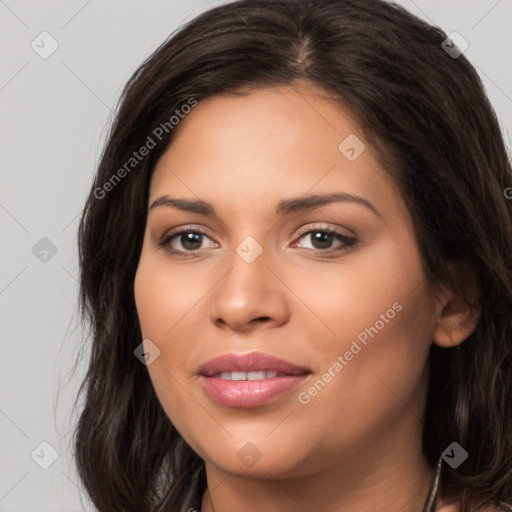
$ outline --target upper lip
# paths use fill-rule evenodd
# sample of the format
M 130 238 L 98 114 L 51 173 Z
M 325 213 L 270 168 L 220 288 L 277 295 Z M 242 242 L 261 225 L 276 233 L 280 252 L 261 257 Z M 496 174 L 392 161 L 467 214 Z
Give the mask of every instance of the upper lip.
M 208 377 L 212 377 L 218 373 L 229 372 L 275 371 L 292 375 L 300 375 L 312 372 L 307 368 L 299 366 L 287 361 L 268 354 L 254 352 L 242 355 L 233 353 L 219 356 L 208 361 L 201 365 L 197 374 Z

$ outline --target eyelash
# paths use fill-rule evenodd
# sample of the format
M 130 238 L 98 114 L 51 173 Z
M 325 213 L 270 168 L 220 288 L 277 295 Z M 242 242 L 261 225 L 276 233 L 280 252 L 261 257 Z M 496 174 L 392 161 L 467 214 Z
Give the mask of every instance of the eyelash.
M 337 231 L 327 228 L 319 227 L 313 229 L 309 228 L 302 231 L 298 234 L 297 239 L 299 239 L 309 234 L 316 233 L 321 233 L 329 235 L 334 235 L 335 239 L 341 241 L 342 245 L 338 247 L 326 249 L 306 249 L 318 255 L 322 255 L 345 252 L 350 248 L 357 244 L 357 238 L 347 236 Z M 198 234 L 210 238 L 206 232 L 198 228 L 193 228 L 189 226 L 185 226 L 177 231 L 171 233 L 164 237 L 158 244 L 159 248 L 164 248 L 172 254 L 181 256 L 184 258 L 189 258 L 194 256 L 203 249 L 199 249 L 192 251 L 187 251 L 175 250 L 170 245 L 173 239 L 185 233 L 189 233 Z

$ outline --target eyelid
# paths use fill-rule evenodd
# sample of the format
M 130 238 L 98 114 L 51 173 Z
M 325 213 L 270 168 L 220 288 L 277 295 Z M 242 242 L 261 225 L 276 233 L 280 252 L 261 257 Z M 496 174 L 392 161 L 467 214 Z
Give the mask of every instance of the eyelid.
M 309 224 L 300 228 L 297 237 L 300 237 L 312 231 L 323 231 L 330 232 L 338 234 L 347 238 L 355 238 L 356 234 L 351 230 L 347 228 L 342 228 L 348 231 L 352 234 L 345 234 L 340 232 L 341 227 L 334 227 L 324 223 L 320 223 L 320 225 L 313 223 Z

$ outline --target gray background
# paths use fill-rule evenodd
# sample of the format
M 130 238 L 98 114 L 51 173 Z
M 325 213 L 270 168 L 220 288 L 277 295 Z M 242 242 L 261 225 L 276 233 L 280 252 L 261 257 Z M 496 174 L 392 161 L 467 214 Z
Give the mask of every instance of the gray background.
M 3 62 L 0 70 L 1 134 L 1 166 L 0 213 L 3 241 L 0 270 L 0 294 L 2 341 L 0 364 L 0 512 L 47 512 L 93 510 L 80 488 L 70 451 L 72 429 L 77 416 L 72 406 L 85 366 L 73 371 L 73 362 L 83 341 L 74 326 L 78 275 L 76 241 L 78 218 L 87 194 L 104 139 L 108 120 L 122 87 L 142 60 L 185 21 L 213 6 L 226 2 L 208 0 L 124 2 L 120 0 L 54 0 L 48 2 L 0 0 L 0 44 Z M 402 0 L 400 4 L 449 33 L 458 31 L 470 44 L 465 55 L 476 65 L 499 117 L 509 147 L 509 134 L 512 124 L 512 0 L 443 1 L 439 0 Z M 30 47 L 33 41 L 44 51 L 50 49 L 50 40 L 37 37 L 45 30 L 58 42 L 58 49 L 45 60 Z M 52 450 L 41 442 L 48 442 L 59 455 L 47 470 L 39 466 L 51 463 Z

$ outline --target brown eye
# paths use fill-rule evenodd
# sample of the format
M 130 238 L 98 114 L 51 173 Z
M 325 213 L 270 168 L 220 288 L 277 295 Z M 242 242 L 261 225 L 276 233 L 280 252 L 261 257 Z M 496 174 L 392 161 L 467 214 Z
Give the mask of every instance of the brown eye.
M 192 229 L 190 228 L 183 228 L 178 231 L 168 234 L 158 245 L 175 254 L 181 253 L 182 254 L 193 253 L 205 248 L 203 245 L 204 239 L 210 239 L 206 234 L 206 233 L 196 228 Z
M 355 238 L 346 236 L 336 231 L 323 229 L 313 229 L 305 232 L 300 235 L 299 240 L 303 238 L 310 238 L 312 247 L 305 247 L 317 252 L 321 253 L 324 252 L 332 252 L 345 250 L 354 245 L 357 241 Z M 338 242 L 338 244 L 333 247 L 333 243 Z

